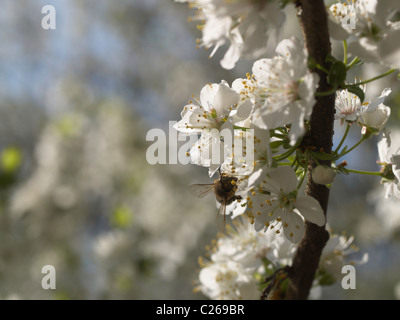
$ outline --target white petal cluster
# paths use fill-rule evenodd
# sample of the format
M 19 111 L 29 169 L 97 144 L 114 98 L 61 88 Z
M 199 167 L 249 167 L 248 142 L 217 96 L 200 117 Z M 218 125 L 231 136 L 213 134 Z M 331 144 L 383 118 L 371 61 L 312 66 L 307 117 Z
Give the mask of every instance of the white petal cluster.
M 384 185 L 385 193 L 385 197 L 400 200 L 400 183 L 399 185 L 400 177 L 400 148 L 392 147 L 390 137 L 390 132 L 385 132 L 385 133 L 378 142 L 378 147 L 379 159 L 378 164 L 382 166 L 381 172 L 383 177 L 382 182 Z
M 398 45 L 398 41 L 400 34 L 400 22 L 397 15 L 400 11 L 400 2 L 396 0 L 347 0 L 346 2 L 340 1 L 330 6 L 328 11 L 330 16 L 330 29 L 333 38 L 340 40 L 348 38 L 348 49 L 354 56 L 358 56 L 367 61 L 377 61 L 385 65 L 399 68 L 400 64 Z
M 390 132 L 386 130 L 378 142 L 379 161 L 376 162 L 382 166 L 381 172 L 384 175 L 381 181 L 382 186 L 378 186 L 369 192 L 368 197 L 370 205 L 374 207 L 375 214 L 384 232 L 379 233 L 387 237 L 395 235 L 400 228 L 400 222 L 399 197 L 400 193 L 399 191 L 400 169 L 399 160 L 400 148 L 398 147 L 400 144 L 400 131 L 397 129 Z
M 257 60 L 253 66 L 253 77 L 248 74 L 246 79 L 236 79 L 231 86 L 224 81 L 218 84 L 208 84 L 201 90 L 200 98 L 189 102 L 184 108 L 181 114 L 182 119 L 174 126 L 176 130 L 186 134 L 200 134 L 199 138 L 190 151 L 190 156 L 192 163 L 209 168 L 211 177 L 222 164 L 223 170 L 237 176 L 245 176 L 250 174 L 256 169 L 272 163 L 272 154 L 269 144 L 270 139 L 269 131 L 281 128 L 288 132 L 288 138 L 291 146 L 295 145 L 305 132 L 305 121 L 310 118 L 315 101 L 314 95 L 318 82 L 318 76 L 307 69 L 307 56 L 303 46 L 297 38 L 290 38 L 280 42 L 276 50 L 277 54 L 274 58 Z
M 234 300 L 242 299 L 253 300 L 259 299 L 260 293 L 258 284 L 265 275 L 265 264 L 263 260 L 267 259 L 271 264 L 270 266 L 275 269 L 291 264 L 292 259 L 296 249 L 295 245 L 290 242 L 284 237 L 273 232 L 262 233 L 258 233 L 254 230 L 253 226 L 244 219 L 240 220 L 235 220 L 235 225 L 236 229 L 231 229 L 228 235 L 220 238 L 210 250 L 211 254 L 208 261 L 201 261 L 202 268 L 199 277 L 200 283 L 198 288 L 204 294 L 212 299 L 225 300 L 229 299 Z
M 359 251 L 358 247 L 352 244 L 354 240 L 353 236 L 347 238 L 344 234 L 340 235 L 331 233 L 330 237 L 326 245 L 323 250 L 320 261 L 319 268 L 319 272 L 322 273 L 327 274 L 337 280 L 343 278 L 342 269 L 343 265 L 349 264 L 354 265 L 360 265 L 368 262 L 368 254 L 365 252 L 359 260 L 352 259 L 353 255 Z
M 372 129 L 376 131 L 380 131 L 383 130 L 388 120 L 391 113 L 391 108 L 383 104 L 383 102 L 387 96 L 391 93 L 391 89 L 387 88 L 383 90 L 381 95 L 373 100 L 368 104 L 364 104 L 361 110 L 361 114 L 358 122 L 365 127 Z
M 186 134 L 201 134 L 199 139 L 190 150 L 190 155 L 192 163 L 210 168 L 210 176 L 212 176 L 224 160 L 231 149 L 231 144 L 225 143 L 224 137 L 229 139 L 233 134 L 233 128 L 232 123 L 229 119 L 229 115 L 236 106 L 239 100 L 239 94 L 235 91 L 224 81 L 219 84 L 208 84 L 200 91 L 200 98 L 194 101 L 189 101 L 189 104 L 185 106 L 181 114 L 182 119 L 174 125 L 175 129 Z
M 299 242 L 304 235 L 304 218 L 321 226 L 326 222 L 321 208 L 316 200 L 308 196 L 297 196 L 297 180 L 295 172 L 289 167 L 270 169 L 275 166 L 272 154 L 279 149 L 272 150 L 271 143 L 275 142 L 279 145 L 286 143 L 287 147 L 294 146 L 305 133 L 305 121 L 310 118 L 315 101 L 314 95 L 318 82 L 318 75 L 308 72 L 307 63 L 307 56 L 302 43 L 296 38 L 282 40 L 278 45 L 275 58 L 257 60 L 253 66 L 253 76 L 247 75 L 247 79 L 236 79 L 231 86 L 224 81 L 218 84 L 208 84 L 201 91 L 199 98 L 185 106 L 181 114 L 182 118 L 174 127 L 182 133 L 200 135 L 190 150 L 191 163 L 209 168 L 210 177 L 219 169 L 225 173 L 239 178 L 239 190 L 244 194 L 251 189 L 248 203 L 234 201 L 230 203 L 226 214 L 233 212 L 233 217 L 243 214 L 247 209 L 247 214 L 252 218 L 257 232 L 268 227 L 272 228 L 278 225 L 283 228 L 285 236 L 294 242 Z M 253 197 L 254 189 L 265 189 L 269 194 L 261 193 Z M 274 141 L 270 136 L 270 130 L 274 136 Z M 265 178 L 268 182 L 267 186 L 262 180 Z
M 270 138 L 268 130 L 262 130 L 254 126 L 251 131 L 247 131 L 235 130 L 234 145 L 238 147 L 242 146 L 243 150 L 238 149 L 227 157 L 221 167 L 222 170 L 233 176 L 246 177 L 256 170 L 265 166 L 270 166 L 272 161 L 272 152 L 270 146 Z M 251 157 L 248 156 L 249 151 L 253 153 Z M 238 153 L 244 153 L 241 155 Z M 250 161 L 251 158 L 254 161 Z
M 260 285 L 268 275 L 285 266 L 290 266 L 298 246 L 285 237 L 270 230 L 264 233 L 256 232 L 251 224 L 245 219 L 235 220 L 235 228 L 230 228 L 226 235 L 214 242 L 212 246 L 207 248 L 209 255 L 207 259 L 201 258 L 199 260 L 201 267 L 197 289 L 209 298 L 217 300 L 237 300 L 241 299 L 252 300 L 258 300 L 261 295 Z M 351 258 L 359 249 L 352 244 L 354 237 L 348 237 L 331 233 L 327 244 L 322 253 L 318 273 L 321 277 L 322 274 L 326 278 L 320 278 L 315 281 L 316 286 L 332 284 L 342 276 L 341 271 L 344 264 L 360 265 L 368 261 L 368 255 L 364 254 L 358 261 Z M 327 278 L 331 280 L 328 282 L 323 280 Z
M 383 103 L 386 98 L 391 92 L 391 88 L 385 88 L 382 92 L 380 96 L 373 99 L 369 102 L 362 103 L 359 97 L 345 89 L 337 92 L 335 103 L 336 111 L 335 118 L 340 120 L 341 122 L 352 123 L 356 123 L 364 128 L 362 132 L 364 134 L 367 128 L 376 132 L 383 131 L 391 113 L 391 108 L 383 104 Z M 360 87 L 365 93 L 366 89 L 366 85 L 360 85 Z
M 292 38 L 282 40 L 278 45 L 276 51 L 277 55 L 270 59 L 262 59 L 255 62 L 252 70 L 253 76 L 243 81 L 243 88 L 241 92 L 242 97 L 254 100 L 255 106 L 252 117 L 254 125 L 263 129 L 272 129 L 283 126 L 290 125 L 289 139 L 292 146 L 305 134 L 304 120 L 309 120 L 313 107 L 316 101 L 314 95 L 318 85 L 319 78 L 317 74 L 309 72 L 307 68 L 307 56 L 303 46 L 298 38 Z
M 304 233 L 304 219 L 321 226 L 325 225 L 325 216 L 323 211 L 317 200 L 307 195 L 299 196 L 297 188 L 297 176 L 291 167 L 285 166 L 280 167 L 268 170 L 266 174 L 262 169 L 256 172 L 249 178 L 255 187 L 251 189 L 251 193 L 247 198 L 247 214 L 254 225 L 256 231 L 272 229 L 277 233 L 281 233 L 282 229 L 286 238 L 297 244 L 303 237 Z
M 253 59 L 257 58 L 266 53 L 267 44 L 269 37 L 274 38 L 285 19 L 284 13 L 280 10 L 278 1 L 231 0 L 175 0 L 178 2 L 187 2 L 191 6 L 197 8 L 197 14 L 194 19 L 202 22 L 198 27 L 202 30 L 202 38 L 198 41 L 200 46 L 207 48 L 214 48 L 210 56 L 213 56 L 220 46 L 229 45 L 228 49 L 221 61 L 221 66 L 226 69 L 232 69 L 240 58 Z
M 360 98 L 356 95 L 352 93 L 346 89 L 344 90 L 337 91 L 335 103 L 336 112 L 335 115 L 335 119 L 340 119 L 341 123 L 345 121 L 349 123 L 353 123 L 359 118 L 361 111 L 362 104 Z M 360 87 L 365 93 L 366 86 L 364 85 L 360 85 Z

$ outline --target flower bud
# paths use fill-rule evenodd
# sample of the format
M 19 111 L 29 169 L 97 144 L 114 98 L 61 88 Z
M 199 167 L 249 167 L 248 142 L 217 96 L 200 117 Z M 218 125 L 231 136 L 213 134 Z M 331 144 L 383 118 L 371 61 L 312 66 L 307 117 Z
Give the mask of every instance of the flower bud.
M 387 106 L 381 103 L 372 111 L 366 111 L 361 114 L 360 122 L 367 127 L 378 130 L 379 131 L 383 129 L 390 115 L 391 111 L 390 107 Z
M 312 178 L 314 182 L 314 183 L 323 185 L 330 184 L 332 183 L 336 174 L 334 169 L 326 165 L 317 165 L 312 171 Z

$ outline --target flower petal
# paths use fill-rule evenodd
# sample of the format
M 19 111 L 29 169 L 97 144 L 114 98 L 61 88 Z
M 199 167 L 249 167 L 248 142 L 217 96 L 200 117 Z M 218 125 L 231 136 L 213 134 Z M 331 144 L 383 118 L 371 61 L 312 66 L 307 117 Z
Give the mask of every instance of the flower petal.
M 243 40 L 238 28 L 235 28 L 230 34 L 229 41 L 230 39 L 230 46 L 220 63 L 223 68 L 229 70 L 234 68 L 236 63 L 239 59 L 242 51 L 243 49 Z
M 221 84 L 220 84 L 218 89 L 213 99 L 212 103 L 212 107 L 216 110 L 218 118 L 222 117 L 227 114 L 231 106 L 232 106 L 238 103 L 239 98 L 239 94 L 234 90 L 224 83 L 223 83 Z
M 392 170 L 398 181 L 399 180 L 400 182 L 400 154 L 394 154 L 390 159 L 391 164 L 392 162 Z M 399 188 L 399 185 L 398 186 Z
M 201 125 L 205 126 L 204 125 L 204 123 L 200 124 L 196 122 L 194 126 L 191 122 L 193 117 L 193 115 L 195 109 L 197 113 L 204 109 L 201 108 L 196 106 L 190 105 L 188 105 L 183 109 L 182 114 L 182 119 L 178 122 L 173 125 L 174 129 L 181 132 L 190 134 L 191 133 L 197 133 L 202 132 L 202 128 Z
M 314 198 L 310 196 L 301 196 L 296 199 L 296 200 L 295 204 L 296 208 L 301 214 L 304 218 L 313 223 L 319 226 L 323 226 L 325 224 L 326 220 L 323 210 L 320 205 L 318 201 Z
M 391 93 L 391 89 L 389 88 L 385 88 L 382 92 L 380 96 L 372 100 L 368 106 L 367 105 L 366 110 L 362 110 L 365 111 L 372 112 L 382 103 L 383 103 L 387 96 Z
M 304 222 L 301 216 L 295 212 L 289 212 L 285 211 L 287 212 L 286 214 L 282 214 L 282 224 L 284 232 L 285 237 L 289 240 L 294 243 L 296 243 L 300 242 L 304 235 Z
M 287 166 L 282 166 L 273 169 L 268 172 L 266 180 L 267 182 L 265 186 L 267 190 L 275 193 L 279 193 L 282 191 L 286 193 L 290 193 L 296 189 L 297 181 L 297 177 L 295 173 L 291 167 Z
M 208 84 L 203 87 L 200 93 L 200 101 L 201 105 L 206 111 L 210 111 L 213 107 L 212 103 L 213 103 L 214 98 L 219 88 L 219 85 L 215 83 L 211 84 Z
M 268 222 L 268 218 L 269 218 L 267 213 L 265 212 L 264 212 L 259 215 L 256 215 L 254 222 L 254 227 L 255 231 L 259 232 L 260 231 L 266 228 L 266 222 Z

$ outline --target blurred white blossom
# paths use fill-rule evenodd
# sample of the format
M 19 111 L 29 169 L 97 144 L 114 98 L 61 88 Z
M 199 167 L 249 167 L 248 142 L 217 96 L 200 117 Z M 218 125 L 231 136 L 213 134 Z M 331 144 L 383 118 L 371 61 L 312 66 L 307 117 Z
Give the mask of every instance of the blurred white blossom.
M 335 22 L 330 24 L 330 29 L 334 38 L 342 40 L 348 38 L 348 49 L 350 53 L 367 61 L 372 61 L 396 68 L 400 67 L 399 51 L 397 43 L 395 39 L 398 39 L 400 34 L 400 23 L 398 16 L 400 5 L 399 1 L 393 0 L 359 0 L 355 1 L 339 2 L 330 6 L 329 10 L 331 18 L 330 20 Z M 349 17 L 354 20 L 354 27 L 343 29 L 341 22 Z
M 400 187 L 399 183 L 400 179 L 400 145 L 392 145 L 390 137 L 390 132 L 387 131 L 383 134 L 378 142 L 378 147 L 379 159 L 378 164 L 382 166 L 381 172 L 383 177 L 382 182 L 384 184 L 385 194 L 385 198 L 392 197 L 397 200 L 400 200 Z
M 221 61 L 221 66 L 226 69 L 232 69 L 240 58 L 253 59 L 265 54 L 268 40 L 277 38 L 277 34 L 285 19 L 285 15 L 279 6 L 279 2 L 274 0 L 270 1 L 234 0 L 175 0 L 178 2 L 188 2 L 190 6 L 196 7 L 198 11 L 194 19 L 202 22 L 198 27 L 202 32 L 202 38 L 198 41 L 199 45 L 208 48 L 215 47 L 210 55 L 211 56 L 223 45 L 228 44 L 229 47 Z
M 198 289 L 204 294 L 212 299 L 244 299 L 255 300 L 260 298 L 261 293 L 258 286 L 260 279 L 260 275 L 265 276 L 265 268 L 264 259 L 268 259 L 272 267 L 277 269 L 290 264 L 296 248 L 295 245 L 282 236 L 278 235 L 273 232 L 260 233 L 256 232 L 251 224 L 245 219 L 235 220 L 234 229 L 230 229 L 227 235 L 219 238 L 209 250 L 210 255 L 208 260 L 201 259 L 200 263 L 202 267 L 199 276 L 200 283 Z
M 352 244 L 354 240 L 353 236 L 347 238 L 344 234 L 340 235 L 331 233 L 330 237 L 327 243 L 322 252 L 319 267 L 320 272 L 326 273 L 330 276 L 334 278 L 335 280 L 339 279 L 343 276 L 342 271 L 342 267 L 347 264 L 356 265 L 361 265 L 368 262 L 368 254 L 364 253 L 360 259 L 356 260 L 353 258 L 354 254 L 358 252 L 359 248 Z

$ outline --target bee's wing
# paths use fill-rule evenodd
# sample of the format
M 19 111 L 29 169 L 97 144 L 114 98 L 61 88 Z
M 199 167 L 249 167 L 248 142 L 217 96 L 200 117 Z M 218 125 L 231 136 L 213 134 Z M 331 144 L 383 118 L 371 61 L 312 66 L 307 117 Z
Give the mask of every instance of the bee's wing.
M 225 232 L 226 216 L 225 217 L 226 211 L 226 200 L 223 200 L 219 208 L 218 213 L 216 217 L 216 223 L 218 231 L 223 233 Z
M 213 191 L 214 184 L 193 184 L 188 187 L 190 193 L 195 196 L 201 198 Z

